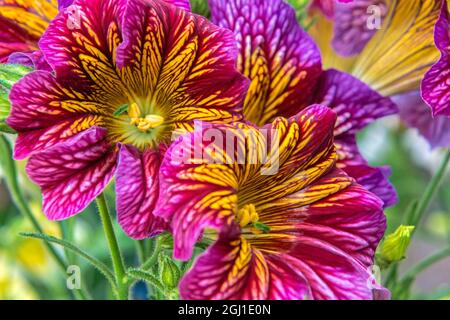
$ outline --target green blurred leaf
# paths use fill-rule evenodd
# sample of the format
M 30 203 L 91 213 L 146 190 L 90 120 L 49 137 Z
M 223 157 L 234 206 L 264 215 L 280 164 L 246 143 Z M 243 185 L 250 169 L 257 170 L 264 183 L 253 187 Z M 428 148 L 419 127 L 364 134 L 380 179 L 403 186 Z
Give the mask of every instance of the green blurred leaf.
M 313 21 L 307 22 L 308 14 L 307 10 L 309 5 L 310 0 L 287 0 L 288 3 L 295 9 L 296 13 L 297 19 L 300 23 L 306 30 L 310 28 L 314 22 Z
M 24 66 L 23 65 L 13 64 L 0 64 L 0 88 L 5 89 L 3 90 L 9 91 L 14 84 L 24 76 L 30 72 L 32 71 L 32 69 Z
M 11 109 L 9 98 L 9 93 L 13 85 L 25 75 L 32 71 L 32 69 L 21 65 L 11 64 L 0 64 L 0 131 L 10 133 L 14 133 L 14 131 L 6 125 L 5 120 L 9 114 Z
M 210 17 L 210 11 L 209 7 L 208 2 L 207 0 L 192 0 L 190 1 L 192 12 L 201 15 L 208 18 Z

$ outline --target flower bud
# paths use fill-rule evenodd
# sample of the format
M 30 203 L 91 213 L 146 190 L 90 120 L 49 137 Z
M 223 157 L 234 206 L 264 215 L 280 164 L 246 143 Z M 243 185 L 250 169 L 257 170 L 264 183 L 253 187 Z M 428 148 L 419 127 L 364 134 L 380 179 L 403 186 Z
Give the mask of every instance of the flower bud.
M 401 225 L 395 232 L 387 236 L 384 241 L 381 248 L 380 252 L 382 259 L 389 263 L 400 261 L 404 258 L 406 250 L 407 250 L 411 239 L 412 233 L 416 227 L 412 226 L 405 226 Z
M 177 287 L 181 275 L 178 267 L 170 258 L 166 256 L 160 255 L 159 257 L 159 261 L 161 268 L 161 273 L 160 277 L 161 281 L 165 286 L 169 290 Z

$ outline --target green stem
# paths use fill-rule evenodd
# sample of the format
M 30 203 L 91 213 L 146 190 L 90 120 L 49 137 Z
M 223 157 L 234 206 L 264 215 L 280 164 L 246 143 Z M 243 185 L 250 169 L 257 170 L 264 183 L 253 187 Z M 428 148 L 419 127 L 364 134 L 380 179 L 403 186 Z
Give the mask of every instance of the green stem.
M 63 239 L 73 243 L 74 241 L 73 237 L 74 229 L 74 225 L 75 219 L 68 219 L 60 222 L 62 237 Z M 75 254 L 66 248 L 64 248 L 66 259 L 68 263 L 72 265 L 77 264 L 77 258 Z
M 44 241 L 57 244 L 83 258 L 88 262 L 95 268 L 104 275 L 111 285 L 113 291 L 117 291 L 116 286 L 115 279 L 113 274 L 108 267 L 102 262 L 87 253 L 79 248 L 68 241 L 44 234 L 32 233 L 21 233 L 22 236 L 31 238 L 44 240 Z
M 438 262 L 443 259 L 447 258 L 450 254 L 450 247 L 447 248 L 436 253 L 430 256 L 423 260 L 411 269 L 405 273 L 404 280 L 413 279 L 419 274 L 434 264 Z
M 153 275 L 150 273 L 144 270 L 138 269 L 130 269 L 128 272 L 129 276 L 135 279 L 139 280 L 143 280 L 150 284 L 153 288 L 154 287 L 162 293 L 166 292 L 165 291 L 164 285 Z
M 413 211 L 411 225 L 417 226 L 420 222 L 425 213 L 429 207 L 431 202 L 439 188 L 446 175 L 447 168 L 450 161 L 450 149 L 447 150 L 437 171 L 433 177 L 419 202 Z
M 142 264 L 141 269 L 146 270 L 147 270 L 155 264 L 157 260 L 162 247 L 161 242 L 159 238 L 155 238 L 154 241 L 153 251 L 150 257 Z
M 399 263 L 395 262 L 393 264 L 389 266 L 385 281 L 385 286 L 390 289 L 392 289 L 395 285 L 397 283 L 398 269 L 398 264 Z
M 146 257 L 146 252 L 145 243 L 142 239 L 141 241 L 136 241 L 136 246 L 139 262 L 139 264 L 141 264 L 145 261 Z
M 111 218 L 108 207 L 106 201 L 105 197 L 102 193 L 101 195 L 97 197 L 97 204 L 100 215 L 102 222 L 104 231 L 108 244 L 112 261 L 116 280 L 118 295 L 119 300 L 126 300 L 128 296 L 128 292 L 127 277 L 123 260 L 122 256 L 114 230 Z

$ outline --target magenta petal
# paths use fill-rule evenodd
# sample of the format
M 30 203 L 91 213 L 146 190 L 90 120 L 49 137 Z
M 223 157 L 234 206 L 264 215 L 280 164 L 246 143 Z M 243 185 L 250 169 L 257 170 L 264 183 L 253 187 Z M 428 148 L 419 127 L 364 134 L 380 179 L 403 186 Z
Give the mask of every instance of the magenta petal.
M 27 172 L 31 179 L 41 187 L 43 195 L 43 211 L 50 220 L 62 220 L 72 216 L 84 210 L 104 189 L 113 177 L 116 165 L 116 153 L 106 140 L 107 130 L 102 128 L 94 127 L 66 141 L 39 153 L 30 158 L 26 168 Z
M 166 2 L 174 5 L 188 11 L 191 11 L 191 8 L 189 0 L 163 0 Z
M 213 300 L 221 299 L 232 300 L 298 300 L 310 298 L 312 293 L 304 277 L 287 264 L 285 260 L 274 254 L 265 254 L 251 246 L 249 242 L 239 235 L 239 230 L 231 228 L 220 235 L 218 240 L 204 253 L 197 259 L 192 270 L 188 272 L 182 280 L 180 286 L 180 293 L 182 298 L 192 300 L 204 299 Z
M 36 38 L 32 36 L 22 28 L 8 19 L 0 16 L 0 63 L 5 63 L 8 59 L 9 55 L 15 52 L 23 52 L 37 49 L 36 48 Z
M 367 85 L 354 77 L 346 73 L 331 69 L 322 74 L 315 97 L 315 102 L 332 108 L 337 114 L 337 120 L 335 132 L 336 137 L 345 134 L 354 134 L 369 124 L 380 118 L 397 113 L 399 108 L 388 98 L 382 96 Z
M 220 235 L 218 240 L 205 251 L 196 261 L 192 269 L 185 275 L 180 284 L 180 294 L 183 299 L 194 300 L 238 300 L 242 299 L 251 300 L 259 300 L 266 299 L 268 290 L 267 267 L 263 255 L 258 251 L 254 251 L 245 239 L 241 238 L 237 228 L 231 228 Z
M 277 255 L 266 255 L 266 260 L 269 270 L 269 290 L 267 300 L 307 300 L 312 298 L 312 294 L 309 285 L 303 275 L 293 268 L 281 257 Z
M 394 186 L 390 183 L 388 179 L 391 175 L 391 171 L 389 167 L 384 167 L 374 168 L 363 162 L 362 164 L 353 165 L 350 163 L 346 164 L 343 168 L 347 174 L 354 178 L 359 184 L 363 186 L 368 190 L 372 192 L 378 196 L 383 202 L 385 208 L 391 207 L 398 203 L 398 196 Z
M 335 5 L 334 0 L 312 0 L 311 3 L 311 8 L 316 8 L 320 10 L 328 19 L 332 19 L 334 17 Z
M 93 78 L 98 82 L 103 81 L 103 85 L 107 85 L 108 81 L 98 76 L 104 74 L 106 70 L 112 68 L 111 64 L 112 49 L 116 44 L 112 41 L 121 41 L 117 28 L 122 20 L 127 2 L 126 0 L 76 0 L 70 7 L 60 11 L 58 15 L 50 24 L 39 42 L 39 46 L 49 64 L 56 73 L 58 80 L 66 79 L 70 81 L 70 85 L 79 88 L 97 88 L 94 83 Z M 92 60 L 103 63 L 94 67 L 86 62 Z M 109 85 L 118 77 L 108 73 Z M 80 17 L 79 25 L 72 26 L 70 22 Z M 107 31 L 112 33 L 107 35 Z
M 27 75 L 14 85 L 10 94 L 12 105 L 11 113 L 7 120 L 8 125 L 19 132 L 15 146 L 14 155 L 15 159 L 23 159 L 35 153 L 49 148 L 70 138 L 89 127 L 100 124 L 100 116 L 89 113 L 89 107 L 102 105 L 98 103 L 77 100 L 77 92 L 68 88 L 63 88 L 61 84 L 51 73 L 44 71 L 36 71 Z M 71 112 L 69 108 L 64 108 L 63 104 L 76 105 L 77 112 Z
M 450 54 L 443 54 L 441 60 L 434 65 L 426 74 L 422 83 L 422 92 L 423 98 L 432 109 L 434 116 L 444 115 L 445 116 L 450 116 Z
M 8 59 L 8 63 L 15 64 L 21 64 L 28 67 L 35 69 L 35 70 L 52 71 L 50 67 L 44 57 L 42 51 L 36 50 L 38 51 L 26 52 L 17 52 L 10 55 Z
M 381 19 L 384 18 L 387 13 L 387 6 L 385 0 L 357 0 L 352 3 L 335 3 L 334 14 L 334 36 L 332 44 L 335 50 L 340 54 L 344 56 L 351 56 L 360 53 L 378 30 L 377 28 L 369 29 L 368 24 L 370 17 L 373 13 L 368 12 L 368 9 L 372 4 L 381 10 Z
M 124 145 L 120 148 L 119 161 L 116 177 L 117 210 L 119 223 L 127 235 L 134 239 L 142 239 L 154 236 L 162 232 L 166 229 L 166 225 L 163 219 L 154 216 L 153 213 L 159 193 L 159 169 L 161 160 L 161 156 L 158 151 L 148 150 L 143 153 L 131 146 Z
M 74 0 L 58 0 L 58 8 L 59 10 L 64 9 L 68 7 L 73 4 Z
M 327 247 L 327 245 L 312 239 L 304 239 L 298 249 L 298 260 L 289 256 L 283 256 L 283 259 L 302 274 L 307 279 L 312 291 L 312 299 L 317 300 L 371 300 L 374 298 L 372 289 L 370 272 L 365 268 L 352 259 L 333 247 Z
M 435 28 L 435 41 L 436 45 L 441 52 L 441 58 L 426 74 L 422 83 L 422 94 L 423 98 L 432 109 L 434 116 L 443 115 L 450 116 L 450 27 L 449 14 L 446 1 L 443 1 L 443 5 L 441 13 Z
M 372 266 L 374 254 L 379 242 L 383 236 L 386 228 L 386 219 L 382 211 L 380 199 L 360 186 L 354 185 L 324 200 L 320 203 L 312 205 L 304 210 L 307 217 L 304 221 L 298 224 L 299 239 L 312 239 L 319 242 L 331 250 L 337 249 L 350 259 L 356 260 L 366 268 Z M 302 248 L 299 242 L 298 249 L 302 251 L 307 255 L 308 250 Z M 315 259 L 320 261 L 320 255 Z M 307 247 L 311 244 L 306 243 Z M 296 255 L 296 251 L 292 254 Z
M 311 288 L 314 299 L 373 299 L 373 289 L 371 271 L 375 250 L 386 229 L 386 219 L 381 208 L 381 204 L 379 199 L 361 187 L 355 185 L 304 209 L 303 213 L 306 217 L 303 222 L 298 224 L 299 234 L 296 238 L 296 245 L 283 257 L 293 267 L 300 271 L 307 280 Z

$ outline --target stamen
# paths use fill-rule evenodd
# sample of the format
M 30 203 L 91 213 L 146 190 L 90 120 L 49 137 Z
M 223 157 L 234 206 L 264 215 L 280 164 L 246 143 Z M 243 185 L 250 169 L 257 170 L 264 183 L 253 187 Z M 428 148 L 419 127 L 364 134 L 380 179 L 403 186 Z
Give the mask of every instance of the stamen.
M 253 223 L 251 224 L 258 222 L 259 218 L 259 216 L 254 205 L 252 204 L 247 204 L 240 209 L 237 214 L 237 220 L 242 228 L 246 227 L 248 224 Z
M 136 103 L 132 103 L 128 108 L 128 114 L 131 119 L 135 119 L 140 118 L 141 115 L 141 111 L 139 107 Z

